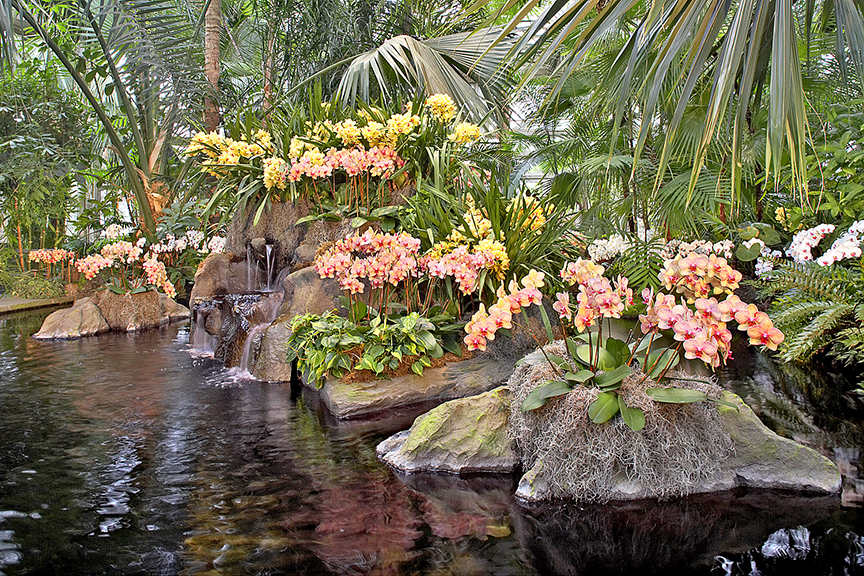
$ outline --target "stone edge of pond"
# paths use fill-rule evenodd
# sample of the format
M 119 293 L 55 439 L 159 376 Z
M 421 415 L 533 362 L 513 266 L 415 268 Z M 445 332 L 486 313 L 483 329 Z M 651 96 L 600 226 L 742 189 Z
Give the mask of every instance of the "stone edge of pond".
M 323 404 L 334 417 L 340 420 L 348 420 L 364 418 L 395 408 L 400 408 L 432 401 L 447 401 L 467 397 L 474 397 L 500 385 L 510 377 L 515 365 L 515 359 L 476 357 L 458 362 L 449 363 L 439 367 L 426 369 L 422 376 L 409 375 L 363 383 L 350 383 L 337 379 L 329 378 L 319 390 L 307 382 L 306 386 L 318 394 Z
M 71 296 L 64 296 L 62 297 L 47 299 L 29 299 L 13 297 L 0 297 L 0 315 L 49 307 L 62 305 L 72 303 L 75 299 Z
M 381 442 L 377 448 L 379 458 L 393 468 L 404 473 L 451 473 L 486 472 L 511 473 L 517 469 L 519 462 L 512 449 L 506 429 L 509 412 L 509 390 L 500 386 L 481 395 L 449 401 L 418 417 L 409 430 L 401 432 Z M 739 396 L 727 391 L 724 398 L 739 408 L 719 407 L 725 426 L 733 440 L 735 452 L 721 467 L 717 474 L 694 487 L 692 494 L 722 492 L 741 487 L 784 490 L 816 495 L 836 495 L 841 487 L 841 476 L 835 464 L 815 450 L 779 436 L 764 425 Z M 521 477 L 516 493 L 516 499 L 525 504 L 532 504 L 555 499 L 544 482 L 542 463 L 538 463 Z M 611 501 L 628 501 L 652 498 L 650 487 L 637 486 L 623 479 L 608 496 Z

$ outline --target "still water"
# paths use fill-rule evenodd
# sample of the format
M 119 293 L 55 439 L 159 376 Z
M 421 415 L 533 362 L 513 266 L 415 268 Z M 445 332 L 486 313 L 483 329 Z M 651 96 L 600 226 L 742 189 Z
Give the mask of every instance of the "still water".
M 745 491 L 675 501 L 599 506 L 554 505 L 526 510 L 513 501 L 513 477 L 397 476 L 375 458 L 375 445 L 389 434 L 410 425 L 415 413 L 392 414 L 385 418 L 345 424 L 328 420 L 311 397 L 292 397 L 289 386 L 241 380 L 208 359 L 189 353 L 188 326 L 176 325 L 138 335 L 112 334 L 70 342 L 39 342 L 30 338 L 48 311 L 0 317 L 0 574 L 186 574 L 497 575 L 686 573 L 691 574 L 864 574 L 864 517 L 860 510 L 862 412 L 857 398 L 834 386 L 829 393 L 815 375 L 778 368 L 759 356 L 746 356 L 723 377 L 782 433 L 808 443 L 838 461 L 844 474 L 844 497 L 810 498 L 775 492 Z

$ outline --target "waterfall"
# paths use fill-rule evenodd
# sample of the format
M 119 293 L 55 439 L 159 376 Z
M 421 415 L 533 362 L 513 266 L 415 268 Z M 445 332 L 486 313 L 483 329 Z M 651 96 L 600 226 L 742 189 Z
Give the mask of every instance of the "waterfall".
M 266 290 L 269 291 L 271 290 L 271 286 L 272 270 L 273 269 L 275 252 L 273 250 L 273 244 L 266 244 L 265 246 L 266 274 Z
M 257 263 L 254 257 L 254 253 L 251 245 L 247 244 L 246 249 L 246 288 L 247 292 L 251 292 L 257 288 Z M 253 285 L 253 265 L 255 268 L 255 282 Z

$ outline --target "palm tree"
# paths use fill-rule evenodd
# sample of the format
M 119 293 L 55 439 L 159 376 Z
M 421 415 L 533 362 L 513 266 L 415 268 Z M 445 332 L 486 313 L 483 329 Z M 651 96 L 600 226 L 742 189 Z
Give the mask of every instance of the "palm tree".
M 62 6 L 36 2 L 29 5 L 25 0 L 2 0 L 4 14 L 16 14 L 21 19 L 0 18 L 0 33 L 7 65 L 14 66 L 15 40 L 19 34 L 27 41 L 41 41 L 60 62 L 95 112 L 124 175 L 124 185 L 130 188 L 137 203 L 142 230 L 149 235 L 155 232 L 155 215 L 168 202 L 165 178 L 171 158 L 171 140 L 182 118 L 190 112 L 188 103 L 204 93 L 200 72 L 199 50 L 194 35 L 194 15 L 169 0 L 105 0 L 100 3 L 80 2 Z M 58 15 L 64 26 L 56 27 Z M 84 54 L 87 58 L 74 55 L 76 50 Z
M 654 189 L 660 188 L 681 136 L 684 118 L 695 102 L 704 108 L 704 122 L 690 158 L 693 166 L 688 189 L 693 192 L 713 142 L 729 135 L 725 166 L 736 195 L 741 188 L 744 142 L 753 131 L 752 121 L 764 106 L 767 110 L 763 168 L 777 180 L 785 166 L 791 170 L 793 188 L 806 190 L 807 106 L 802 70 L 823 66 L 840 68 L 843 91 L 859 91 L 864 71 L 864 21 L 857 0 L 808 0 L 796 3 L 791 0 L 671 0 L 665 3 L 643 0 L 558 0 L 545 4 L 536 0 L 520 3 L 510 0 L 489 18 L 489 22 L 509 10 L 519 10 L 498 35 L 498 42 L 508 41 L 521 25 L 525 28 L 509 53 L 511 61 L 522 67 L 523 83 L 539 75 L 551 77 L 554 87 L 549 97 L 554 99 L 577 68 L 613 39 L 621 39 L 603 82 L 612 105 L 614 141 L 626 115 L 636 113 L 641 119 L 635 130 L 635 159 L 647 153 L 649 136 L 660 128 L 663 137 L 659 148 L 649 151 L 658 158 Z M 823 52 L 811 53 L 827 37 L 835 37 L 835 43 Z M 493 0 L 477 0 L 467 13 L 486 8 Z M 809 55 L 802 63 L 801 54 Z

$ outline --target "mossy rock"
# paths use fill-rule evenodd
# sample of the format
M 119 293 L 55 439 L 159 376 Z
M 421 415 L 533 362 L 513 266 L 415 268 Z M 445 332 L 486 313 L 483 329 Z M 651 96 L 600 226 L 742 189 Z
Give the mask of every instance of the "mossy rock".
M 499 387 L 477 396 L 449 401 L 418 417 L 410 429 L 395 435 L 381 443 L 377 449 L 380 458 L 393 467 L 404 472 L 428 471 L 457 473 L 470 472 L 512 472 L 518 464 L 507 431 L 509 412 L 509 391 L 504 387 Z

